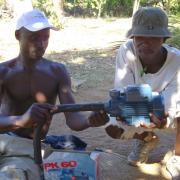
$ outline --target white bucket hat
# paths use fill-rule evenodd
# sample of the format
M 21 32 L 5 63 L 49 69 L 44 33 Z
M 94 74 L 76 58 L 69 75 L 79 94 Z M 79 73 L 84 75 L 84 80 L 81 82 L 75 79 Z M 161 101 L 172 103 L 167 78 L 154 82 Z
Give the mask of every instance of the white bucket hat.
M 55 30 L 58 30 L 52 25 L 54 24 L 51 24 L 43 12 L 37 9 L 36 9 L 29 11 L 22 14 L 18 19 L 16 25 L 16 30 L 18 30 L 22 28 L 23 27 L 30 31 L 34 32 L 37 31 L 48 28 Z

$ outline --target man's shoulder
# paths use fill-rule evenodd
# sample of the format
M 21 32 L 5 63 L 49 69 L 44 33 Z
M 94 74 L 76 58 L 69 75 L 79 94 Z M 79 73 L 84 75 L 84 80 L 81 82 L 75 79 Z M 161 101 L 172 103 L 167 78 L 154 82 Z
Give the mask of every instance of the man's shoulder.
M 12 67 L 15 61 L 15 59 L 11 59 L 13 60 L 9 60 L 0 62 L 0 72 L 1 74 L 4 73 L 8 71 L 8 69 Z
M 2 61 L 0 63 L 0 67 L 8 67 L 13 63 L 15 62 L 15 59 L 10 59 L 12 60 L 8 60 Z
M 179 57 L 180 55 L 180 50 L 175 47 L 172 46 L 167 44 L 163 44 L 164 48 L 165 47 L 169 54 L 172 54 Z
M 66 71 L 66 67 L 65 64 L 62 63 L 57 61 L 53 61 L 48 59 L 44 59 L 44 63 L 52 70 L 54 71 L 52 72 L 62 72 Z
M 118 56 L 122 57 L 123 61 L 125 60 L 126 62 L 129 61 L 135 61 L 136 59 L 136 55 L 134 46 L 133 41 L 132 39 L 129 39 L 122 44 L 121 45 L 118 51 L 118 53 L 117 57 L 120 57 Z
M 121 45 L 128 46 L 132 46 L 133 44 L 133 39 L 128 39 Z
M 52 60 L 46 59 L 44 57 L 43 61 L 44 63 L 50 66 L 60 68 L 65 68 L 65 64 L 63 64 L 63 63 L 56 60 Z
M 132 39 L 128 39 L 123 43 L 121 44 L 119 50 L 121 51 L 122 50 L 126 51 L 127 50 L 131 50 L 132 51 L 134 47 L 133 44 L 133 40 Z
M 175 70 L 177 67 L 179 70 L 180 64 L 180 50 L 172 46 L 165 44 L 163 44 L 163 47 L 165 47 L 168 53 L 167 59 L 167 63 L 165 64 L 172 65 L 173 65 Z

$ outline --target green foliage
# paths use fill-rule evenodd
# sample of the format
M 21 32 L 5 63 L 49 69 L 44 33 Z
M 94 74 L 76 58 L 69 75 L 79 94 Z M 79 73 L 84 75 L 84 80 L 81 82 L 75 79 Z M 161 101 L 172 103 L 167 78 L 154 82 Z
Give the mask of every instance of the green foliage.
M 174 14 L 175 15 L 179 13 L 180 11 L 180 4 L 179 0 L 141 0 L 141 6 L 157 6 L 161 7 L 170 14 Z
M 179 49 L 180 49 L 180 23 L 179 18 L 180 20 L 180 14 L 175 16 L 170 16 L 169 18 L 170 24 L 170 28 L 171 26 L 170 31 L 171 31 L 173 36 L 171 37 L 173 38 L 168 39 L 167 42 L 169 44 Z
M 0 0 L 0 6 L 1 8 L 4 4 L 4 0 Z
M 101 16 L 129 16 L 132 14 L 133 4 L 134 1 L 132 0 L 66 0 L 65 5 L 65 11 L 70 14 L 72 15 L 79 16 L 96 16 L 94 17 Z
M 172 14 L 176 14 L 176 15 L 180 13 L 180 4 L 179 0 L 171 0 L 170 3 L 170 12 L 171 10 Z
M 80 16 L 87 17 L 85 16 L 94 17 L 98 16 L 98 7 L 99 3 L 103 2 L 101 1 L 107 1 L 105 0 L 83 0 L 85 1 L 81 0 L 66 0 L 65 7 L 65 11 L 71 15 L 78 16 Z
M 74 16 L 89 17 L 115 17 L 130 16 L 132 15 L 134 0 L 64 0 L 64 10 L 66 14 Z M 163 8 L 167 13 L 176 15 L 180 14 L 180 5 L 179 0 L 141 0 L 140 2 L 140 6 L 159 6 Z M 43 10 L 45 13 L 56 26 L 60 28 L 62 27 L 62 23 L 60 21 L 57 16 L 57 11 L 53 5 L 53 0 L 32 0 L 33 4 L 34 7 Z M 9 12 L 7 8 L 3 8 L 7 6 L 6 5 L 9 0 L 0 0 L 0 9 L 7 11 L 4 13 Z M 0 11 L 1 17 L 5 17 L 3 16 L 2 15 L 2 11 Z
M 174 28 L 172 31 L 173 37 L 167 40 L 167 43 L 179 49 L 180 49 L 180 28 Z
M 33 0 L 33 7 L 36 8 L 40 9 L 41 10 L 48 16 L 50 20 L 56 28 L 60 29 L 62 28 L 62 24 L 59 20 L 57 15 L 54 9 L 53 2 L 49 0 Z
M 109 16 L 131 16 L 133 7 L 133 0 L 107 0 L 107 2 L 105 6 L 105 13 Z

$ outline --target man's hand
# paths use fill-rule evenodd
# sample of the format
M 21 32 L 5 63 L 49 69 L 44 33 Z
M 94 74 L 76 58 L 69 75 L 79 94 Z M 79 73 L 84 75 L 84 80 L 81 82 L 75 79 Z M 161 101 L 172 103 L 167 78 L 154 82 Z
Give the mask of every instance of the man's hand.
M 91 113 L 91 114 L 88 119 L 89 121 L 89 126 L 92 127 L 98 127 L 104 125 L 109 121 L 109 117 L 108 116 L 104 111 L 99 111 L 101 112 L 95 112 Z
M 107 134 L 111 137 L 115 139 L 120 139 L 122 134 L 124 131 L 121 127 L 119 127 L 116 125 L 110 125 L 106 127 L 105 130 Z
M 51 121 L 52 117 L 51 113 L 49 112 L 55 108 L 55 106 L 50 104 L 44 103 L 43 104 L 39 103 L 33 103 L 30 108 L 21 116 L 20 120 L 17 121 L 16 124 L 18 127 L 27 128 L 36 127 L 38 123 L 43 123 L 49 121 Z
M 151 123 L 149 125 L 145 124 L 141 124 L 141 128 L 142 127 L 150 129 L 155 128 L 161 129 L 165 128 L 166 124 L 167 124 L 167 120 L 168 114 L 165 114 L 164 118 L 161 120 L 157 118 L 154 114 L 150 113 L 149 115 L 151 119 Z

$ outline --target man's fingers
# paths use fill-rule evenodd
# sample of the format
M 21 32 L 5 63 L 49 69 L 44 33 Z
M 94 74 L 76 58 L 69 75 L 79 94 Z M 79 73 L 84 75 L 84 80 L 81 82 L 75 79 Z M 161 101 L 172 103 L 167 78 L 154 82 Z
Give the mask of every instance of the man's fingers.
M 103 110 L 98 111 L 102 114 L 105 114 L 105 111 Z
M 124 131 L 123 129 L 117 126 L 111 125 L 107 126 L 105 129 L 107 134 L 111 137 L 115 139 L 120 138 L 121 138 L 121 136 Z
M 34 104 L 31 110 L 32 117 L 35 121 L 35 122 L 39 123 L 37 122 L 43 122 L 51 119 L 52 117 L 51 113 L 50 115 L 50 111 L 49 109 L 53 107 L 54 107 L 54 105 L 46 104 Z
M 109 121 L 109 117 L 107 113 L 103 110 L 100 110 L 98 114 L 97 112 L 97 116 L 99 116 L 100 115 L 104 121 L 105 120 L 107 123 Z
M 127 124 L 125 119 L 119 116 L 118 117 L 117 115 L 116 120 L 125 124 Z
M 152 123 L 154 123 L 156 127 L 157 128 L 162 129 L 160 128 L 164 128 L 167 122 L 167 119 L 166 119 L 168 116 L 167 112 L 164 117 L 164 119 L 161 119 L 161 120 L 157 118 L 154 114 L 150 113 L 149 115 L 151 119 Z
M 43 110 L 47 112 L 45 113 L 51 113 L 51 116 L 53 114 L 54 110 L 57 110 L 58 106 L 57 105 L 53 105 L 48 103 L 35 103 L 34 106 L 35 109 L 37 109 L 42 112 Z
M 103 111 L 98 111 L 100 112 L 94 112 L 90 114 L 89 119 L 90 124 L 92 127 L 96 127 L 101 126 L 105 124 L 109 121 L 109 118 L 107 114 Z
M 156 127 L 156 124 L 152 123 L 148 124 L 141 123 L 140 126 L 148 129 L 151 129 Z
M 45 108 L 41 106 L 37 106 L 39 107 L 33 107 L 32 111 L 34 114 L 35 115 L 42 115 L 46 116 L 50 114 L 48 109 Z
M 57 108 L 57 107 L 58 106 L 54 105 L 47 103 L 42 103 L 44 104 L 38 103 L 38 106 L 45 109 L 50 110 L 58 109 Z

